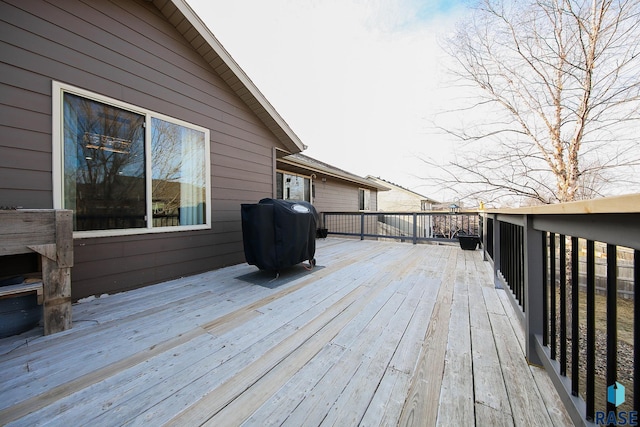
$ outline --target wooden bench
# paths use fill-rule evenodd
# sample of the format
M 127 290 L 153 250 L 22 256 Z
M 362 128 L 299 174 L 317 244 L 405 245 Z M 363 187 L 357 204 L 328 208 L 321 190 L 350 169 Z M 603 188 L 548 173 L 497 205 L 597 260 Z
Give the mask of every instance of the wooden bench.
M 43 282 L 35 282 L 37 283 L 22 284 L 12 285 L 0 287 L 0 298 L 7 296 L 16 296 L 26 294 L 36 293 L 37 297 L 37 304 L 42 305 L 44 301 L 43 294 Z
M 24 210 L 0 210 L 0 256 L 37 252 L 40 256 L 42 282 L 38 283 L 23 284 L 0 287 L 0 297 L 36 292 L 38 299 L 38 303 L 43 305 L 43 318 L 45 335 L 63 331 L 72 327 L 71 289 L 71 278 L 70 271 L 73 264 L 73 239 L 72 210 L 40 210 L 26 209 Z

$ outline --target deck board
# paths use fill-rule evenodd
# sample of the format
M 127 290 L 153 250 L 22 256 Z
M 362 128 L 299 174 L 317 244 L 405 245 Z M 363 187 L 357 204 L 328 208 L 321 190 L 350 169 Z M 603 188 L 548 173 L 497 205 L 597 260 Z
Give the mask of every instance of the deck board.
M 243 264 L 74 304 L 74 328 L 57 335 L 12 337 L 0 340 L 0 425 L 16 426 L 61 425 L 279 425 L 537 425 L 571 425 L 545 372 L 527 365 L 523 352 L 523 330 L 503 289 L 496 289 L 480 251 L 462 251 L 458 247 L 328 238 L 319 241 L 316 256 L 320 268 L 283 276 L 260 285 L 246 280 L 258 269 Z
M 449 250 L 447 258 L 440 260 L 443 264 L 442 275 L 435 307 L 429 320 L 422 343 L 422 351 L 412 377 L 411 384 L 398 424 L 403 426 L 418 425 L 435 425 L 437 418 L 445 359 L 446 347 L 454 284 L 454 280 L 457 257 L 457 251 Z
M 503 374 L 496 346 L 494 335 L 489 317 L 489 305 L 485 299 L 485 292 L 490 294 L 497 292 L 489 287 L 470 286 L 469 290 L 470 300 L 476 302 L 470 305 L 471 330 L 473 361 L 473 373 L 476 404 L 476 425 L 514 426 Z
M 468 379 L 473 378 L 471 347 L 471 332 L 469 316 L 469 298 L 467 284 L 464 277 L 459 277 L 464 271 L 458 271 L 455 284 L 448 332 L 449 332 L 445 357 L 445 364 L 441 388 L 438 412 L 438 425 L 473 425 L 475 421 L 474 410 L 474 382 Z

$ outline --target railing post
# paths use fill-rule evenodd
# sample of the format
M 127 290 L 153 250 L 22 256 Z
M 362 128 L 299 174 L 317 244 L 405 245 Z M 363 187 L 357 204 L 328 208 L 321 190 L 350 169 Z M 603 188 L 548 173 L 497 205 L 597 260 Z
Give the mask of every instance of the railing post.
M 488 241 L 487 236 L 488 218 L 486 213 L 481 213 L 482 219 L 482 230 L 479 230 L 482 236 L 483 261 L 488 261 L 488 260 L 487 249 L 488 251 L 487 245 Z
M 530 215 L 525 215 L 524 220 L 525 224 L 524 235 L 524 279 L 525 305 L 524 309 L 525 315 L 526 357 L 529 363 L 535 365 L 542 366 L 542 360 L 536 350 L 536 335 L 542 336 L 544 326 L 543 305 L 542 276 L 544 273 L 542 269 L 543 261 L 543 232 L 534 230 L 532 222 L 534 218 Z
M 360 225 L 361 231 L 360 236 L 361 240 L 364 240 L 364 225 L 365 223 L 364 218 L 364 214 L 362 211 L 360 214 Z
M 413 215 L 413 243 L 414 245 L 417 244 L 417 213 L 414 212 Z
M 497 215 L 495 215 L 493 221 L 493 255 L 494 277 L 494 283 L 496 288 L 503 289 L 502 283 L 498 276 L 498 275 L 501 270 L 501 229 L 500 222 Z

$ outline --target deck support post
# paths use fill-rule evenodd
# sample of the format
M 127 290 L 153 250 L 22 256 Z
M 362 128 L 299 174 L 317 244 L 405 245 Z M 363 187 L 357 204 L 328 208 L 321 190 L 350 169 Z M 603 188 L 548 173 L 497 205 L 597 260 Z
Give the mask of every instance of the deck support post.
M 543 294 L 542 290 L 544 273 L 541 268 L 543 264 L 543 232 L 533 229 L 533 217 L 530 215 L 525 215 L 524 220 L 524 282 L 525 306 L 524 308 L 525 318 L 526 354 L 527 362 L 534 365 L 543 366 L 542 361 L 536 349 L 537 344 L 536 339 L 536 335 L 542 336 L 544 327 L 543 304 Z

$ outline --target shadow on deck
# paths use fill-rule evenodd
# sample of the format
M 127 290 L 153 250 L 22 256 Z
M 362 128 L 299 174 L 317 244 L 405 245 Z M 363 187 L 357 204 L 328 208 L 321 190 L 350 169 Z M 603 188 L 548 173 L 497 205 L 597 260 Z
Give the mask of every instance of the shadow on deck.
M 463 251 L 453 246 L 415 245 L 369 241 L 330 239 L 318 241 L 318 266 L 310 272 L 298 266 L 275 278 L 243 264 L 73 305 L 74 328 L 51 336 L 8 338 L 0 341 L 0 425 L 6 425 L 194 425 L 399 425 L 572 425 L 549 378 L 542 369 L 528 366 L 524 356 L 524 332 L 504 291 L 494 287 L 491 271 L 479 251 Z

